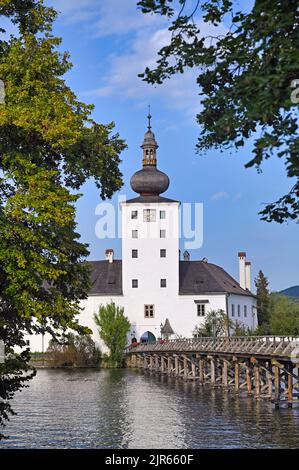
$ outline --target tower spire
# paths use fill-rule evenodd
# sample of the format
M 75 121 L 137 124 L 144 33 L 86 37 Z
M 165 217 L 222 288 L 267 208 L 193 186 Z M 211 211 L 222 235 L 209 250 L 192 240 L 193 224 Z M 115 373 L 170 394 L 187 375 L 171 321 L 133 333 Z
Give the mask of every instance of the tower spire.
M 148 117 L 147 115 L 148 121 L 148 130 L 151 130 L 152 126 L 151 128 L 151 121 L 152 117 L 151 112 L 150 105 L 148 105 Z
M 151 113 L 150 104 L 148 107 L 148 113 L 147 117 L 148 121 L 148 127 L 144 137 L 144 140 L 141 146 L 143 150 L 143 166 L 156 166 L 157 162 L 157 158 L 156 153 L 158 146 L 158 145 L 155 139 L 155 136 L 152 130 L 151 121 L 152 117 Z

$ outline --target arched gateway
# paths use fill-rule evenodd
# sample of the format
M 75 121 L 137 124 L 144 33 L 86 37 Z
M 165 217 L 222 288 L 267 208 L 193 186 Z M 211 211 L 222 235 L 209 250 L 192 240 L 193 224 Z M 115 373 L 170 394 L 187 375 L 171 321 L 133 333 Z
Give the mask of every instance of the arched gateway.
M 149 331 L 147 331 L 141 335 L 140 339 L 140 343 L 151 343 L 156 342 L 156 338 L 154 334 Z

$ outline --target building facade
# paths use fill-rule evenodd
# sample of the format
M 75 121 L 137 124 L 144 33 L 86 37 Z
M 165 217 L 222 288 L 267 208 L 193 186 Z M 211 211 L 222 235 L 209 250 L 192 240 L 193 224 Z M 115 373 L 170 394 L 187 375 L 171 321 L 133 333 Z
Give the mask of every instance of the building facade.
M 100 306 L 112 302 L 123 307 L 131 325 L 128 342 L 135 337 L 138 341 L 154 340 L 160 337 L 164 325 L 173 337 L 192 337 L 195 327 L 202 324 L 207 313 L 212 310 L 223 310 L 230 319 L 251 329 L 257 328 L 256 297 L 250 292 L 250 265 L 244 252 L 239 252 L 240 284 L 220 266 L 210 263 L 205 259 L 198 261 L 191 261 L 188 251 L 181 260 L 179 245 L 179 214 L 180 202 L 161 196 L 169 187 L 169 177 L 157 169 L 157 143 L 150 122 L 141 147 L 143 151 L 142 168 L 131 177 L 131 187 L 139 196 L 121 203 L 122 223 L 122 260 L 116 260 L 112 249 L 106 249 L 106 260 L 88 262 L 91 275 L 91 288 L 88 298 L 82 302 L 82 311 L 79 322 L 93 330 L 93 339 L 100 344 L 100 339 L 93 319 Z M 41 351 L 46 350 L 50 337 L 30 337 L 31 350 Z

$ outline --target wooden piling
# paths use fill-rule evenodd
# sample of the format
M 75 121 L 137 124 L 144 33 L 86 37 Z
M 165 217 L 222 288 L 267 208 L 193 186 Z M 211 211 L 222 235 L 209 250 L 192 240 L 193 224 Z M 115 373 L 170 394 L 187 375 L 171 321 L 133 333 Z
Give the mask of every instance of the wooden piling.
M 211 380 L 211 384 L 214 385 L 216 382 L 216 373 L 215 362 L 214 358 L 211 358 L 210 361 Z
M 205 379 L 204 376 L 204 359 L 200 358 L 199 361 L 199 375 L 200 383 L 203 384 L 204 384 Z
M 288 365 L 287 376 L 287 397 L 288 407 L 291 408 L 293 404 L 293 368 L 292 364 L 290 364 Z
M 179 374 L 179 360 L 178 356 L 175 356 L 175 375 L 178 376 Z
M 222 384 L 225 388 L 226 387 L 228 386 L 228 362 L 225 358 L 223 361 L 222 374 Z
M 255 399 L 259 399 L 260 397 L 261 389 L 260 368 L 258 363 L 257 362 L 254 366 L 254 376 L 255 394 Z
M 248 395 L 251 395 L 252 393 L 252 387 L 251 370 L 251 365 L 252 364 L 248 363 L 246 365 L 246 377 L 247 391 Z
M 125 358 L 125 364 L 129 367 L 158 372 L 162 374 L 174 375 L 178 377 L 198 379 L 200 384 L 210 383 L 214 387 L 221 385 L 225 388 L 232 386 L 235 392 L 246 391 L 249 396 L 253 394 L 256 399 L 268 397 L 279 407 L 282 401 L 290 407 L 295 403 L 299 403 L 299 376 L 298 365 L 294 363 L 292 353 L 293 341 L 285 338 L 280 341 L 275 338 L 271 341 L 263 339 L 244 339 L 230 338 L 215 340 L 205 338 L 201 340 L 178 340 L 173 342 L 159 343 L 152 345 L 141 345 L 134 348 L 129 348 Z
M 239 392 L 239 364 L 238 360 L 236 360 L 234 370 L 234 382 L 235 388 L 234 386 L 235 392 Z

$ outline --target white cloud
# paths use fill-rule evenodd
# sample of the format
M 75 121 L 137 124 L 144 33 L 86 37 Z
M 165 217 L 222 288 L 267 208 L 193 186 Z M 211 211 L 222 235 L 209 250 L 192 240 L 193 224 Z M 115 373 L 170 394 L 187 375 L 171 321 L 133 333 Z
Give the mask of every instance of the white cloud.
M 97 0 L 48 0 L 47 4 L 54 7 L 55 10 L 60 14 L 63 21 L 68 24 L 70 23 L 81 22 L 91 18 L 95 18 L 100 9 L 97 6 Z
M 138 76 L 147 67 L 151 68 L 155 67 L 158 51 L 170 41 L 170 34 L 168 30 L 169 22 L 158 15 L 143 14 L 137 8 L 137 0 L 52 0 L 53 6 L 62 12 L 62 19 L 68 23 L 85 21 L 85 26 L 93 39 L 107 37 L 118 40 L 115 44 L 116 53 L 108 57 L 108 64 L 106 76 L 99 78 L 99 87 L 86 91 L 81 94 L 87 97 L 107 97 L 115 96 L 132 100 L 146 102 L 157 100 L 165 107 L 171 109 L 182 110 L 187 122 L 194 121 L 196 115 L 201 109 L 199 90 L 196 80 L 199 71 L 195 69 L 186 69 L 183 74 L 178 74 L 165 81 L 163 85 L 153 86 L 142 81 Z M 201 21 L 199 25 L 203 36 L 214 36 L 225 33 L 226 29 L 221 26 L 216 28 Z
M 227 192 L 223 191 L 219 192 L 218 192 L 212 195 L 210 199 L 212 202 L 216 202 L 221 200 L 226 199 L 230 196 L 229 195 Z
M 156 98 L 163 101 L 164 105 L 169 108 L 176 109 L 182 109 L 193 119 L 199 109 L 200 104 L 196 82 L 196 76 L 197 74 L 195 70 L 186 70 L 184 74 L 177 75 L 160 86 L 152 86 L 141 80 L 138 74 L 142 73 L 146 67 L 154 67 L 157 59 L 157 53 L 164 45 L 168 44 L 171 35 L 167 29 L 158 29 L 154 31 L 150 28 L 146 29 L 138 32 L 131 41 L 128 51 L 118 55 L 113 55 L 108 59 L 109 65 L 109 70 L 106 76 L 102 80 L 101 86 L 86 93 L 87 96 L 109 96 L 113 95 L 140 100 L 150 100 Z
M 99 12 L 99 18 L 96 24 L 97 35 L 101 36 L 122 35 L 131 32 L 135 33 L 145 28 L 154 28 L 160 25 L 165 24 L 165 20 L 156 15 L 149 15 L 142 14 L 140 10 L 137 7 L 137 0 L 109 0 L 109 2 L 102 2 Z
M 164 23 L 165 20 L 155 15 L 144 15 L 137 7 L 137 0 L 111 0 L 107 1 L 101 0 L 47 0 L 48 4 L 53 6 L 61 15 L 62 20 L 66 23 L 81 23 L 88 20 L 89 26 L 89 30 L 95 36 L 101 37 L 105 36 L 120 35 L 138 31 L 142 28 Z

